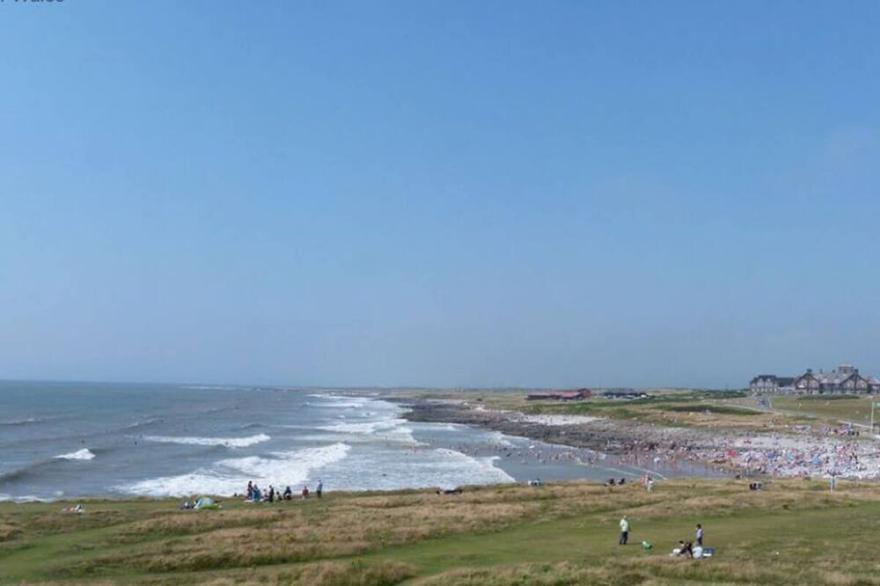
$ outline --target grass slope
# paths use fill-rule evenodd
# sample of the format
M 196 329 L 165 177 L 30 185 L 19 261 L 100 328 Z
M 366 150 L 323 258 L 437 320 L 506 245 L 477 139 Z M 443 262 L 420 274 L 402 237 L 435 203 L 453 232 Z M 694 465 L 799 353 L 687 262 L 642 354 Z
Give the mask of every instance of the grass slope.
M 652 494 L 635 485 L 611 488 L 581 482 L 534 488 L 512 486 L 471 489 L 458 496 L 441 496 L 428 492 L 333 494 L 323 500 L 266 505 L 227 502 L 221 511 L 176 511 L 174 501 L 87 501 L 85 515 L 61 514 L 62 504 L 0 504 L 0 583 L 279 584 L 343 585 L 420 584 L 424 585 L 477 584 L 828 584 L 841 585 L 880 584 L 880 565 L 877 561 L 876 519 L 880 518 L 880 485 L 844 483 L 834 494 L 821 482 L 775 481 L 764 491 L 750 492 L 743 481 L 673 481 L 659 484 Z M 699 562 L 666 556 L 678 539 L 689 539 L 698 521 L 706 527 L 707 544 L 719 548 L 717 557 Z M 626 513 L 632 522 L 631 543 L 649 540 L 656 548 L 647 552 L 637 545 L 617 547 L 617 521 Z
M 849 421 L 860 424 L 869 424 L 871 411 L 871 401 L 878 398 L 871 396 L 853 396 L 849 395 L 837 396 L 778 396 L 772 398 L 772 407 L 791 413 L 800 413 L 822 419 L 826 419 L 834 423 L 838 421 Z M 880 420 L 880 409 L 876 409 L 875 416 Z

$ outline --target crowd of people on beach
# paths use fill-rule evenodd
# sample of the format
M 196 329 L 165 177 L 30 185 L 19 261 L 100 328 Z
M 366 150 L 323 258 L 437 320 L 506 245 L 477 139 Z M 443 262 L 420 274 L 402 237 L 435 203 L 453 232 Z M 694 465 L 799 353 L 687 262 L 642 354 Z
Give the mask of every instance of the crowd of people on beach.
M 673 470 L 677 469 L 693 473 L 734 473 L 748 476 L 765 475 L 784 477 L 818 477 L 873 478 L 880 477 L 880 451 L 849 424 L 836 427 L 793 429 L 791 433 L 755 433 L 733 432 L 712 437 L 692 437 L 677 430 L 661 431 L 650 439 L 634 438 L 618 449 L 612 458 L 616 463 L 638 468 Z M 599 454 L 592 458 L 587 458 L 584 463 L 602 462 L 606 456 Z
M 651 471 L 661 476 L 670 472 L 691 475 L 709 476 L 730 474 L 799 477 L 880 478 L 880 452 L 868 438 L 873 438 L 867 427 L 848 423 L 821 426 L 796 423 L 774 431 L 712 430 L 642 425 L 636 430 L 622 430 L 609 423 L 593 418 L 560 417 L 556 420 L 535 421 L 515 412 L 493 411 L 501 421 L 524 424 L 525 435 L 537 437 L 552 429 L 554 436 L 565 435 L 576 444 L 580 441 L 590 441 L 590 448 L 570 446 L 570 450 L 549 450 L 534 446 L 489 445 L 500 458 L 517 460 L 522 464 L 539 464 L 570 463 L 611 467 L 618 465 Z M 480 448 L 465 445 L 455 448 L 464 453 L 476 453 Z M 597 445 L 596 439 L 603 437 L 605 445 Z M 586 433 L 580 440 L 578 433 Z
M 852 478 L 876 477 L 880 471 L 880 454 L 873 444 L 859 441 L 858 436 L 835 433 L 836 429 L 819 436 L 798 438 L 777 435 L 743 438 L 727 449 L 726 456 L 733 464 L 751 473 L 785 477 L 838 476 Z
M 254 481 L 248 481 L 245 497 L 245 502 L 260 503 L 266 502 L 270 503 L 294 500 L 292 487 L 288 485 L 283 492 L 276 490 L 273 485 L 269 485 L 266 490 L 261 489 Z M 314 491 L 314 495 L 318 498 L 322 498 L 323 494 L 323 481 L 319 479 Z M 312 492 L 308 485 L 304 485 L 299 494 L 300 498 L 307 499 L 311 496 Z

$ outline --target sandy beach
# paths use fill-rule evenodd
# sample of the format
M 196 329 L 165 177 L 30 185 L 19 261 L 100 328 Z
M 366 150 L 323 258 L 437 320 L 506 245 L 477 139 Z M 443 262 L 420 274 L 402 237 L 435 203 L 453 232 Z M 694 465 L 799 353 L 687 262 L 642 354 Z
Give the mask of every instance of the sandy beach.
M 601 454 L 614 455 L 619 462 L 642 467 L 694 465 L 734 475 L 786 477 L 837 477 L 855 479 L 880 479 L 880 450 L 875 438 L 861 434 L 844 425 L 823 427 L 792 425 L 783 432 L 767 433 L 729 429 L 704 429 L 665 426 L 632 421 L 576 415 L 534 415 L 513 411 L 494 409 L 464 401 L 414 400 L 406 403 L 410 410 L 404 417 L 414 421 L 448 422 L 485 427 L 510 435 L 526 437 L 550 443 L 589 449 Z

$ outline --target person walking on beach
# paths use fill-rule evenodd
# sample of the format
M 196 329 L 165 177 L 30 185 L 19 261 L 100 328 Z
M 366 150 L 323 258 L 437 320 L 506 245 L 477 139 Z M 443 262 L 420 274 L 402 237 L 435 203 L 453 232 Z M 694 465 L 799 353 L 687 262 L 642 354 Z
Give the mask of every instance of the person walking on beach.
M 702 524 L 697 524 L 696 527 L 696 544 L 701 547 L 703 546 L 703 529 L 701 525 Z
M 620 528 L 620 532 L 619 545 L 627 545 L 628 539 L 629 529 L 630 529 L 628 520 L 626 516 L 623 516 L 619 524 Z

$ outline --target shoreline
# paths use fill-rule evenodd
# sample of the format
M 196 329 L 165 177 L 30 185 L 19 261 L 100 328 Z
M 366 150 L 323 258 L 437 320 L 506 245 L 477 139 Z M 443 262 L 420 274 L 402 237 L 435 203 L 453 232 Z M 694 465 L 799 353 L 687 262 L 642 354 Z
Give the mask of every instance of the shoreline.
M 488 409 L 481 405 L 473 406 L 464 401 L 421 399 L 406 399 L 397 402 L 409 410 L 401 416 L 413 422 L 448 423 L 475 426 L 554 445 L 589 450 L 602 457 L 613 456 L 618 463 L 640 469 L 656 476 L 666 476 L 650 468 L 675 468 L 684 466 L 694 472 L 691 476 L 712 478 L 730 476 L 744 471 L 693 456 L 714 446 L 704 432 L 683 428 L 662 427 L 651 424 L 577 415 L 528 415 L 520 412 Z
M 643 468 L 666 465 L 694 467 L 698 477 L 727 476 L 786 478 L 836 477 L 872 481 L 880 480 L 880 446 L 869 439 L 841 436 L 835 428 L 822 434 L 793 427 L 785 432 L 758 432 L 724 428 L 702 429 L 666 426 L 627 420 L 571 415 L 531 415 L 517 411 L 491 409 L 462 400 L 407 398 L 391 399 L 407 409 L 401 416 L 413 422 L 451 423 L 474 426 L 556 445 L 586 449 L 617 458 L 619 462 Z

